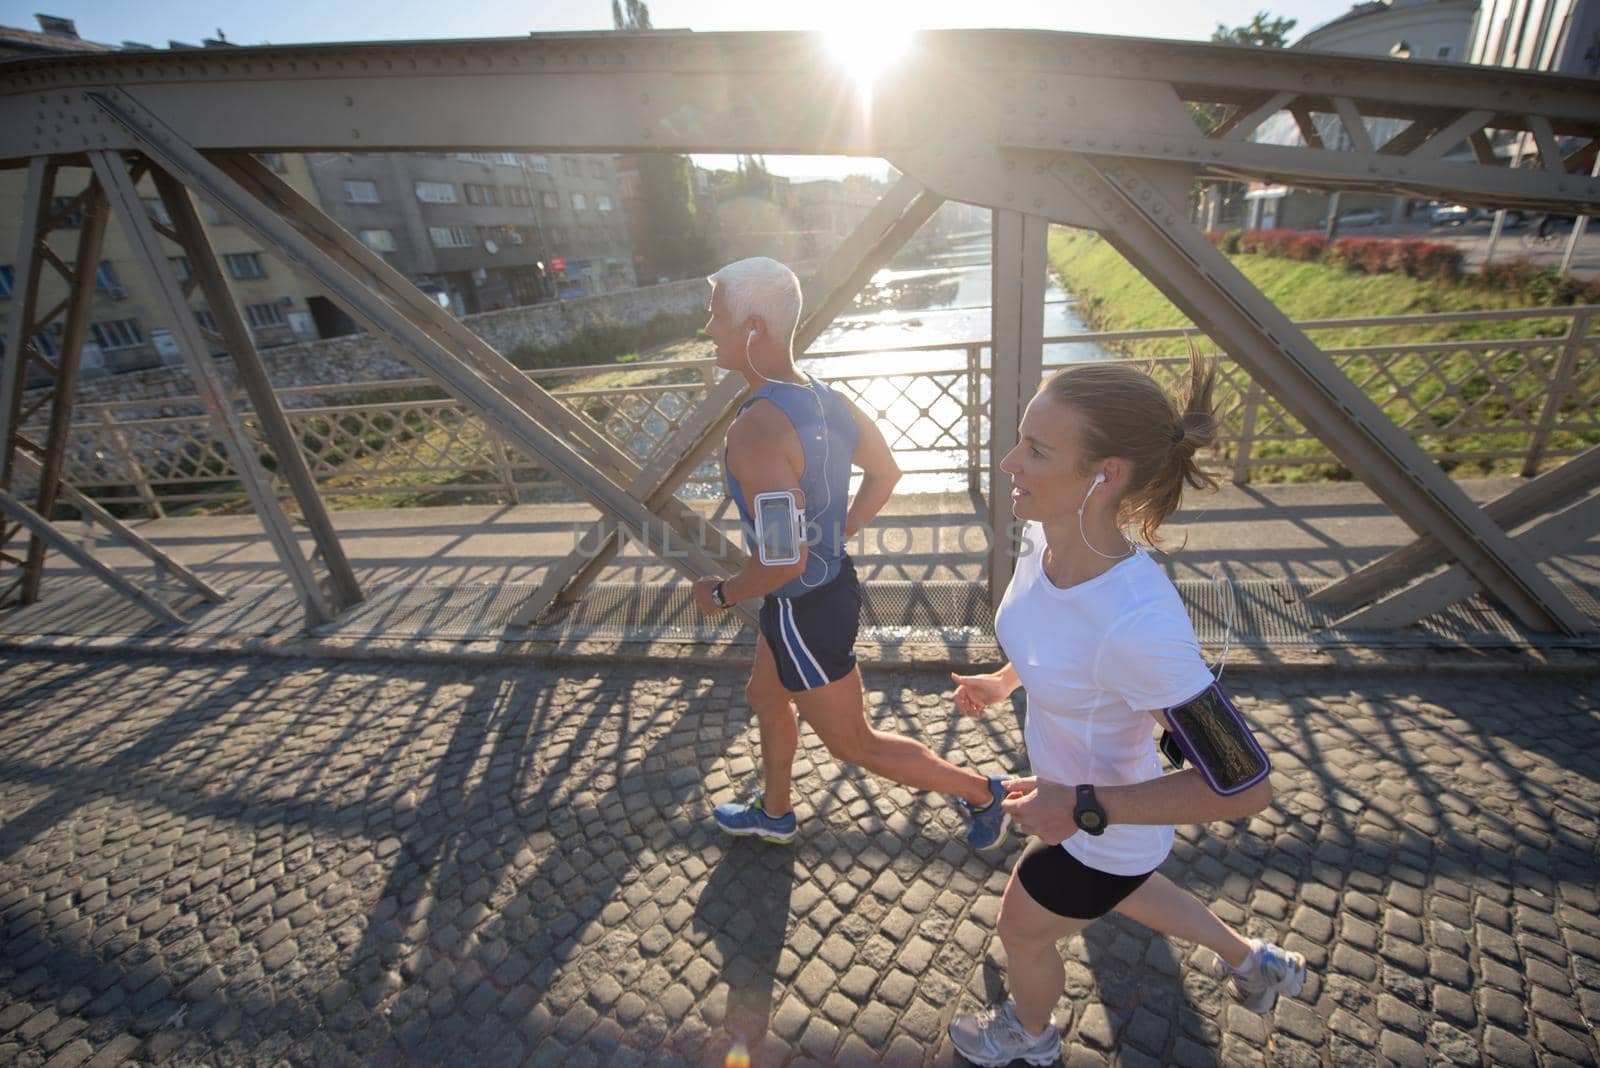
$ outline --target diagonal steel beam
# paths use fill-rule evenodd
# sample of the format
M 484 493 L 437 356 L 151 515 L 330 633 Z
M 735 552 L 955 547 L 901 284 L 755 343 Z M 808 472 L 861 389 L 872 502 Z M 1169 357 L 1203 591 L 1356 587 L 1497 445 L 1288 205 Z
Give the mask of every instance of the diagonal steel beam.
M 58 491 L 76 508 L 90 516 L 113 536 L 150 560 L 158 569 L 171 574 L 201 596 L 212 602 L 220 602 L 226 599 L 225 595 L 107 511 L 96 501 L 66 482 L 60 482 Z M 35 476 L 42 474 L 42 466 L 27 449 L 27 443 L 23 441 L 24 448 L 17 451 L 16 458 L 19 469 Z
M 1600 486 L 1600 445 L 1593 448 L 1522 484 L 1484 506 L 1484 513 L 1502 529 L 1511 530 Z M 1437 537 L 1426 533 L 1408 545 L 1366 565 L 1347 576 L 1321 588 L 1306 598 L 1309 603 L 1354 609 L 1452 559 Z
M 536 384 L 474 332 L 420 293 L 417 287 L 253 157 L 231 154 L 214 162 L 264 203 L 275 208 L 297 231 L 352 276 L 364 280 L 369 289 L 422 331 L 446 337 L 472 366 L 511 396 L 525 411 L 559 434 L 614 482 L 627 486 L 639 476 L 639 466 L 597 427 Z M 704 524 L 698 514 L 674 496 L 651 508 L 663 520 L 662 536 L 694 541 L 724 569 L 738 569 L 745 554 L 717 530 Z
M 542 460 L 550 470 L 603 511 L 642 530 L 658 518 L 527 413 L 491 379 L 478 372 L 447 339 L 433 336 L 399 313 L 327 257 L 322 251 L 171 131 L 161 119 L 125 94 L 114 90 L 84 93 L 89 103 L 124 129 L 157 164 L 228 212 L 242 226 L 322 285 L 350 314 L 375 334 L 389 337 L 409 359 L 496 430 Z M 716 573 L 718 564 L 692 542 L 664 559 L 689 578 Z
M 796 328 L 794 351 L 804 352 L 848 305 L 861 288 L 933 214 L 944 200 L 903 175 L 803 286 L 803 307 L 809 308 Z M 630 493 L 643 498 L 652 508 L 673 496 L 687 478 L 722 441 L 749 389 L 741 376 L 729 374 L 711 389 L 693 414 L 657 452 L 629 488 Z M 512 615 L 513 624 L 528 626 L 555 602 L 570 602 L 591 584 L 620 548 L 620 532 L 603 522 L 592 531 L 593 552 L 578 547 L 549 571 L 537 591 Z
M 16 255 L 14 262 L 13 289 L 3 366 L 0 370 L 0 489 L 10 489 L 12 484 L 13 435 L 20 430 L 22 421 L 21 409 L 38 300 L 40 260 L 37 250 L 45 232 L 44 215 L 54 187 L 55 167 L 46 157 L 37 156 L 30 159 L 24 194 Z
M 277 461 L 277 469 L 290 487 L 327 570 L 332 611 L 336 613 L 361 602 L 364 597 L 293 433 L 225 279 L 215 251 L 189 194 L 169 175 L 157 167 L 152 175 L 181 247 L 191 262 L 191 280 L 198 280 L 226 348 L 235 363 L 239 377 Z
M 1576 634 L 1588 629 L 1588 621 L 1462 490 L 1283 314 L 1175 209 L 1133 161 L 1108 161 L 1080 155 L 1057 160 L 1055 176 L 1101 212 L 1106 239 L 1207 332 L 1418 533 L 1432 532 L 1484 587 L 1530 627 Z
M 329 623 L 335 614 L 301 550 L 291 523 L 276 499 L 270 480 L 216 370 L 176 275 L 120 154 L 90 152 L 90 162 L 121 223 L 122 230 L 152 285 L 163 317 L 167 320 L 218 438 L 222 441 L 231 461 L 298 596 L 309 624 Z
M 1458 563 L 1329 624 L 1330 628 L 1349 630 L 1398 628 L 1427 617 L 1475 594 L 1480 587 L 1472 575 Z M 1544 559 L 1584 542 L 1600 527 L 1600 494 L 1586 498 L 1546 518 L 1512 538 L 1518 549 L 1533 559 Z
M 0 513 L 17 522 L 34 536 L 43 539 L 52 548 L 100 579 L 113 589 L 162 622 L 175 626 L 183 626 L 185 621 L 162 602 L 137 585 L 132 583 L 89 553 L 83 550 L 52 524 L 4 490 L 0 490 Z
M 66 306 L 62 338 L 51 391 L 51 412 L 40 460 L 42 468 L 34 510 L 48 520 L 53 514 L 64 461 L 82 353 L 94 291 L 94 285 L 109 214 L 105 193 L 97 181 L 93 180 L 80 196 L 84 212 L 76 249 L 75 267 L 70 276 L 71 287 Z M 47 543 L 36 535 L 31 538 L 23 570 L 19 599 L 27 605 L 38 600 Z

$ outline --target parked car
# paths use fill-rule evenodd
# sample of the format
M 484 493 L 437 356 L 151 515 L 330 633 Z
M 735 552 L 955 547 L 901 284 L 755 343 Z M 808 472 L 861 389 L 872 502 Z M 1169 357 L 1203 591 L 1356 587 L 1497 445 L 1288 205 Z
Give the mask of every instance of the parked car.
M 1379 209 L 1370 208 L 1366 209 L 1358 209 L 1342 213 L 1338 217 L 1339 225 L 1356 227 L 1380 224 L 1387 221 L 1387 214 Z
M 1431 208 L 1428 215 L 1428 219 L 1431 225 L 1447 225 L 1460 226 L 1471 220 L 1474 214 L 1473 209 L 1461 204 L 1438 204 Z

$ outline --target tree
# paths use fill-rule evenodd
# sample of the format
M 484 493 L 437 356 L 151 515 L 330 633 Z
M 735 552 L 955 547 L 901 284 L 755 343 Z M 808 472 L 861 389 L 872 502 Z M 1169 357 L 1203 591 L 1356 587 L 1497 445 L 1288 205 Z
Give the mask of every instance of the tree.
M 612 0 L 612 9 L 614 30 L 653 30 L 646 0 Z
M 1262 47 L 1280 48 L 1288 46 L 1288 34 L 1297 24 L 1297 20 L 1290 18 L 1273 18 L 1267 11 L 1258 11 L 1247 25 L 1231 28 L 1221 23 L 1217 24 L 1211 38 L 1212 42 Z
M 1212 42 L 1256 47 L 1287 48 L 1289 34 L 1297 24 L 1297 19 L 1274 17 L 1265 11 L 1258 11 L 1247 25 L 1231 27 L 1218 23 L 1211 37 Z M 1199 213 L 1211 219 L 1226 219 L 1237 209 L 1247 188 L 1244 183 L 1222 182 L 1206 184 Z M 1201 129 L 1208 135 L 1219 127 L 1234 110 L 1223 105 L 1190 103 L 1189 108 Z M 1209 207 L 1203 205 L 1205 199 L 1212 201 Z

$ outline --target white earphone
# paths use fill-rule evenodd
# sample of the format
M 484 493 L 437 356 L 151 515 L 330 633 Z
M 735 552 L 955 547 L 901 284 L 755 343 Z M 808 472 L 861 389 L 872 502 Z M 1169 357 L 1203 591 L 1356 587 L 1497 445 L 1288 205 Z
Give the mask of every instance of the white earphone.
M 1082 502 L 1077 509 L 1077 514 L 1080 536 L 1086 547 L 1101 557 L 1116 560 L 1128 555 L 1134 551 L 1130 543 L 1128 553 L 1114 555 L 1101 552 L 1090 543 L 1084 530 L 1083 515 L 1089 499 L 1100 484 L 1104 483 L 1108 480 L 1104 472 L 1097 472 Z

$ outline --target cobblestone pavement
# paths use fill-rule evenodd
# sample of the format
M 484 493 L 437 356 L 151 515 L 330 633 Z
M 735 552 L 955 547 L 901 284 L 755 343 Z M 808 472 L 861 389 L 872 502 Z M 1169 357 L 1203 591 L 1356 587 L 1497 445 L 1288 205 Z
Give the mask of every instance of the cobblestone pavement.
M 803 831 L 793 848 L 725 838 L 706 825 L 709 809 L 754 779 L 755 736 L 737 672 L 609 663 L 481 669 L 257 659 L 122 658 L 0 654 L 0 1063 L 595 1064 L 722 1064 L 741 1035 L 755 1063 L 956 1063 L 943 1030 L 952 1014 L 1000 990 L 997 896 L 1019 845 L 992 859 L 966 850 L 953 806 L 841 769 L 807 732 L 796 775 Z M 1243 704 L 1269 734 L 1279 803 L 1255 820 L 1184 831 L 1163 871 L 1215 901 L 1224 917 L 1306 953 L 1315 973 L 1303 996 L 1260 1019 L 1229 1003 L 1199 965 L 1206 954 L 1113 918 L 1068 944 L 1067 1061 L 1072 1064 L 1595 1064 L 1600 1005 L 1600 903 L 1596 900 L 1600 690 L 1593 676 L 1326 674 L 1237 676 Z M 1010 713 L 977 723 L 952 716 L 941 672 L 872 672 L 868 697 L 880 725 L 914 734 L 958 762 L 1020 771 L 1020 734 Z

